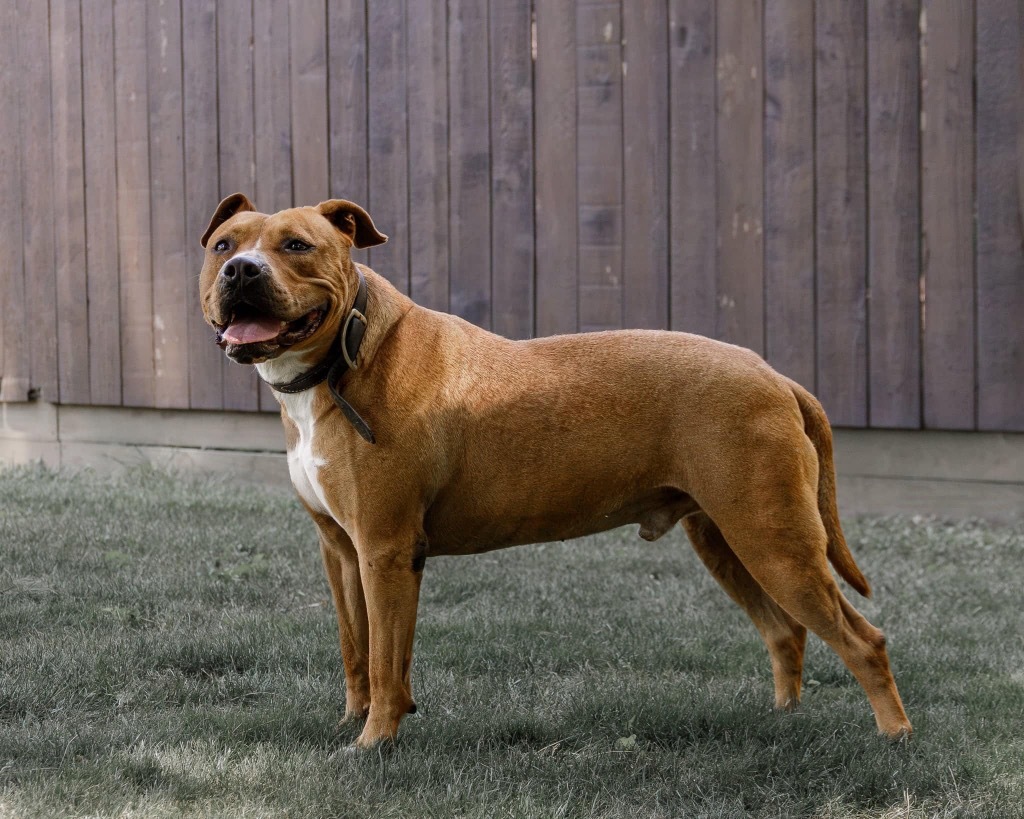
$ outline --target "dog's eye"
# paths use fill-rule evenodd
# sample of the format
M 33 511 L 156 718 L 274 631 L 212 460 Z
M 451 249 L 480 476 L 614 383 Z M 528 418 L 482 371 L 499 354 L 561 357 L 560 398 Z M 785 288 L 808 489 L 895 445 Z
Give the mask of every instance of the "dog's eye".
M 226 239 L 222 239 L 217 242 L 213 248 L 215 252 L 222 253 L 227 251 L 230 246 L 230 242 Z
M 311 245 L 299 239 L 289 239 L 284 244 L 284 250 L 292 252 L 304 252 L 312 249 Z

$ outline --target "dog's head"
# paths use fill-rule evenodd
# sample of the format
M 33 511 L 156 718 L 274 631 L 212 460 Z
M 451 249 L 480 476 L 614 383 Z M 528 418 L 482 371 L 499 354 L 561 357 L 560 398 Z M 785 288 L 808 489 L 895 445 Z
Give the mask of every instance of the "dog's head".
M 289 350 L 315 346 L 320 340 L 336 335 L 344 308 L 353 302 L 358 282 L 349 249 L 370 247 L 387 241 L 364 209 L 346 200 L 328 200 L 316 206 L 284 210 L 271 215 L 259 213 L 245 195 L 237 193 L 222 200 L 200 242 L 207 251 L 199 282 L 204 319 L 218 332 L 218 342 L 232 360 L 246 364 L 270 360 Z

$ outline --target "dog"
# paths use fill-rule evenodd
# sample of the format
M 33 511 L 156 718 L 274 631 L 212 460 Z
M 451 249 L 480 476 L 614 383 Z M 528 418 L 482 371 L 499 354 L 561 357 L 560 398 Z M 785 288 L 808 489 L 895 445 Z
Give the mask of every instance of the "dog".
M 319 532 L 321 552 L 336 608 L 346 680 L 345 719 L 366 720 L 354 745 L 363 749 L 396 737 L 402 716 L 415 711 L 410 674 L 419 589 L 426 560 L 435 555 L 465 555 L 517 545 L 568 539 L 636 523 L 642 538 L 656 541 L 680 522 L 701 559 L 724 590 L 750 617 L 769 649 L 777 708 L 791 709 L 799 702 L 806 631 L 810 629 L 835 650 L 867 693 L 880 733 L 897 739 L 912 732 L 890 669 L 884 638 L 844 597 L 828 565 L 865 597 L 871 590 L 847 547 L 837 514 L 831 429 L 816 398 L 747 349 L 682 332 L 625 330 L 512 341 L 450 315 L 420 307 L 367 267 L 353 262 L 349 251 L 386 242 L 363 207 L 342 199 L 263 215 L 242 193 L 222 200 L 201 240 L 206 253 L 199 286 L 203 313 L 229 359 L 254 366 L 280 402 L 291 481 Z

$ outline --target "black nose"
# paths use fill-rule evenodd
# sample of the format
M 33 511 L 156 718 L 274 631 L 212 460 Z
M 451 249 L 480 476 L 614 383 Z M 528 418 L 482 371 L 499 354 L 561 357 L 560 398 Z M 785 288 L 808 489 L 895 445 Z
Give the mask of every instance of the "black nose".
M 254 281 L 265 275 L 265 268 L 259 261 L 243 256 L 238 256 L 225 263 L 221 269 L 220 274 L 228 284 L 240 286 Z

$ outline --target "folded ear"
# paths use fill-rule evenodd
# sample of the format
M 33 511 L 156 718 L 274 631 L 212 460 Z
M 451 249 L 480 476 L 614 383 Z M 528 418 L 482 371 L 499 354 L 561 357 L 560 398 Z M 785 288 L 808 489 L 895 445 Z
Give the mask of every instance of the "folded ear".
M 235 193 L 223 199 L 217 208 L 207 228 L 200 241 L 201 245 L 205 248 L 211 235 L 226 221 L 239 212 L 255 211 L 255 207 L 243 193 Z
M 369 214 L 361 207 L 347 200 L 331 199 L 320 203 L 317 207 L 318 211 L 342 232 L 349 236 L 355 247 L 361 249 L 387 243 L 388 237 L 377 230 Z

